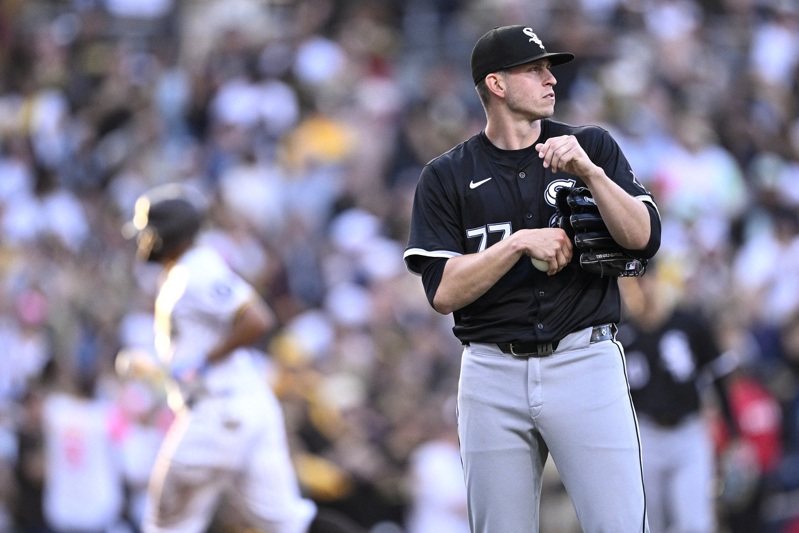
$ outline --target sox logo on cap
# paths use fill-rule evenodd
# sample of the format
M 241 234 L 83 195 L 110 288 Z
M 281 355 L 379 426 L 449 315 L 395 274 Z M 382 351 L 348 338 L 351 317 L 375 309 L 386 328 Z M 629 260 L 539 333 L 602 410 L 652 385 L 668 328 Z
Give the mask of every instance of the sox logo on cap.
M 535 42 L 543 51 L 545 48 L 543 43 L 538 36 L 534 33 L 533 29 L 529 27 L 526 27 L 521 31 L 530 38 L 528 42 Z

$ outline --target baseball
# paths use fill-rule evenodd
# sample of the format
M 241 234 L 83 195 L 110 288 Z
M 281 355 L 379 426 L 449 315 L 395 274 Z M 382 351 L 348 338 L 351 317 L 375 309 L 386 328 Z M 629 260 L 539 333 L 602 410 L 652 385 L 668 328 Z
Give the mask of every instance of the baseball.
M 543 260 L 538 259 L 534 257 L 531 257 L 531 261 L 534 267 L 538 270 L 543 272 L 547 272 L 549 268 L 547 262 Z

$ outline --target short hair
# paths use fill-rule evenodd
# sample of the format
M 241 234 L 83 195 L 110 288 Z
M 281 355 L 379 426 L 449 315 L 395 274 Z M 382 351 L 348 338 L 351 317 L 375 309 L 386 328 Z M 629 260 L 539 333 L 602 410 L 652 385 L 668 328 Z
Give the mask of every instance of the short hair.
M 490 97 L 490 91 L 487 87 L 484 76 L 475 86 L 478 95 L 480 100 L 484 107 L 488 105 Z

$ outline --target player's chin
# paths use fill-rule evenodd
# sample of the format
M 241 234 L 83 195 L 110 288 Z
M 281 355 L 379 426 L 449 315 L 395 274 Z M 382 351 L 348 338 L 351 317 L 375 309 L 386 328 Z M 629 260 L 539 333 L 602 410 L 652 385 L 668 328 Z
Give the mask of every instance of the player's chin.
M 549 118 L 554 115 L 555 105 L 554 99 L 549 100 L 545 99 L 539 107 L 536 110 L 538 118 Z

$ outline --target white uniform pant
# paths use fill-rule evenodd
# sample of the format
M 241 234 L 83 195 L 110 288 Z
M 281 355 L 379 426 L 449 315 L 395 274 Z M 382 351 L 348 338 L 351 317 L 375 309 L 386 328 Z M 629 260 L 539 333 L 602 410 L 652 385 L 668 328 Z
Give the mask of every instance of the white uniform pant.
M 641 436 L 644 453 L 644 478 L 652 533 L 713 533 L 716 529 L 715 512 L 713 494 L 714 468 L 712 443 L 707 425 L 701 417 L 697 415 L 689 418 L 674 427 L 668 428 L 658 425 L 644 416 L 640 417 Z
M 313 502 L 302 497 L 289 454 L 282 412 L 273 394 L 255 391 L 224 397 L 210 397 L 197 401 L 193 408 L 180 410 L 159 452 L 150 488 L 143 532 L 148 533 L 203 533 L 212 519 L 218 502 L 223 494 L 256 526 L 267 533 L 305 533 L 316 512 Z
M 464 348 L 458 394 L 458 428 L 467 489 L 470 525 L 473 533 L 537 533 L 539 529 L 539 509 L 544 463 L 551 454 L 585 533 L 640 533 L 648 531 L 637 423 L 629 394 L 622 347 L 614 339 L 589 344 L 591 327 L 566 336 L 552 355 L 539 358 L 517 359 L 500 351 L 494 344 L 473 344 Z

